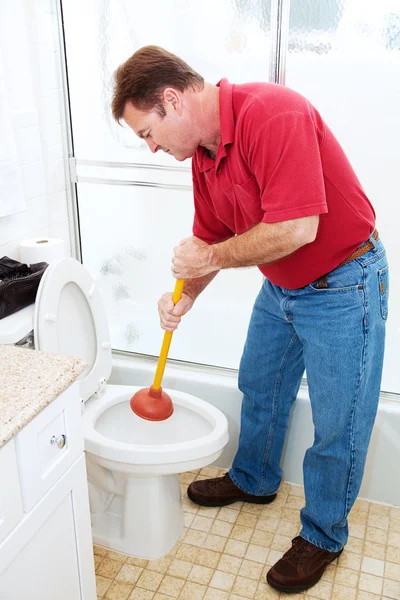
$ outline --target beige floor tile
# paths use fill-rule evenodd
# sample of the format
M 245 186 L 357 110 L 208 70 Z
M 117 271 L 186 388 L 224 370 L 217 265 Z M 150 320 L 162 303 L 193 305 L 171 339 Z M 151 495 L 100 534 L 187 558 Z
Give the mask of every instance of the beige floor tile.
M 349 535 L 356 538 L 361 539 L 365 537 L 366 532 L 366 528 L 365 526 L 352 523 L 350 523 L 349 526 Z
M 208 518 L 214 519 L 216 518 L 218 514 L 220 509 L 217 507 L 204 507 L 200 506 L 197 514 Z
M 193 562 L 186 561 L 175 558 L 172 562 L 167 572 L 168 575 L 179 577 L 186 579 L 193 567 Z
M 182 543 L 176 554 L 176 558 L 182 560 L 194 563 L 196 559 L 198 552 L 198 548 L 192 545 Z
M 332 582 L 326 581 L 321 579 L 318 583 L 307 590 L 307 593 L 305 594 L 306 598 L 317 598 L 323 600 L 330 600 L 332 592 L 333 586 Z
M 382 593 L 382 589 L 383 579 L 374 575 L 366 573 L 361 572 L 359 582 L 359 589 L 362 590 L 371 592 L 379 595 Z
M 190 472 L 186 472 L 186 473 L 179 474 L 179 479 L 180 483 L 184 483 L 189 484 L 195 480 L 196 476 L 195 474 Z
M 356 600 L 381 600 L 381 596 L 364 591 L 360 590 L 357 593 Z
M 168 570 L 170 566 L 173 559 L 170 557 L 165 557 L 160 559 L 154 560 L 149 560 L 148 564 L 146 568 L 149 570 L 156 571 L 160 573 L 166 573 Z
M 112 560 L 115 560 L 121 563 L 123 563 L 127 560 L 128 556 L 128 555 L 118 552 L 109 550 L 107 553 L 106 558 L 108 558 Z
M 292 537 L 287 536 L 278 534 L 276 534 L 273 539 L 271 546 L 272 549 L 279 550 L 286 552 L 288 550 L 292 547 Z
M 338 566 L 341 567 L 351 569 L 358 571 L 361 568 L 362 556 L 361 554 L 356 554 L 352 552 L 349 552 L 345 549 L 338 559 Z
M 132 565 L 124 564 L 121 568 L 117 575 L 115 579 L 118 581 L 129 584 L 136 584 L 140 576 L 143 571 L 143 568 L 134 566 Z
M 227 543 L 224 550 L 225 553 L 233 555 L 233 556 L 244 557 L 246 553 L 248 545 L 246 542 L 244 542 L 232 539 L 228 539 Z
M 184 512 L 184 527 L 189 529 L 194 520 L 196 516 L 195 514 Z
M 101 563 L 97 571 L 97 574 L 108 578 L 114 579 L 117 574 L 123 565 L 118 561 L 110 559 L 106 557 Z
M 196 583 L 190 582 L 186 582 L 184 587 L 178 600 L 203 600 L 208 587 Z
M 400 600 L 400 507 L 393 507 L 357 500 L 349 516 L 350 535 L 345 550 L 338 560 L 328 566 L 319 582 L 306 592 L 298 594 L 280 594 L 265 582 L 266 574 L 291 546 L 291 541 L 300 531 L 299 509 L 304 505 L 304 491 L 302 487 L 283 484 L 277 500 L 271 505 L 240 503 L 220 508 L 196 506 L 184 495 L 182 500 L 185 522 L 185 528 L 177 544 L 166 557 L 152 561 L 139 559 L 95 545 L 93 559 L 96 571 L 97 595 L 100 600 L 222 600 L 371 600 Z M 224 470 L 204 468 L 198 476 L 194 471 L 179 477 L 184 489 L 195 478 L 207 478 L 220 475 Z
M 235 523 L 239 515 L 238 511 L 233 510 L 227 507 L 223 507 L 219 510 L 217 518 L 222 521 L 226 521 L 230 523 Z
M 240 541 L 249 542 L 256 530 L 252 528 L 242 526 L 238 525 L 234 525 L 233 529 L 230 536 L 233 539 L 239 540 Z
M 258 515 L 247 512 L 240 512 L 236 521 L 236 525 L 240 525 L 246 527 L 254 528 L 256 525 L 259 519 Z
M 105 600 L 128 600 L 129 596 L 130 596 L 134 586 L 129 584 L 114 581 L 104 596 Z
M 279 592 L 275 590 L 270 586 L 264 582 L 260 583 L 259 583 L 255 596 L 254 600 L 278 600 L 280 596 Z
M 399 564 L 400 564 L 400 548 L 390 547 L 392 546 L 387 546 L 386 555 L 386 560 Z
M 300 509 L 304 507 L 305 503 L 305 501 L 303 497 L 293 496 L 294 495 L 289 495 L 286 501 L 285 507 L 288 508 L 295 508 Z
M 395 532 L 396 533 L 400 533 L 400 518 L 398 517 L 396 518 L 390 518 L 389 527 L 389 531 Z
M 373 503 L 370 503 L 369 509 L 369 513 L 384 516 L 386 517 L 390 515 L 391 509 L 391 507 L 386 505 Z
M 217 570 L 237 575 L 241 566 L 243 559 L 241 558 L 226 554 L 222 554 L 219 562 L 217 566 Z
M 189 529 L 187 533 L 186 534 L 184 541 L 185 544 L 190 544 L 201 548 L 207 536 L 207 533 L 205 532 Z
M 219 552 L 223 552 L 224 549 L 227 542 L 227 538 L 225 537 L 220 536 L 212 534 L 208 534 L 203 544 L 203 547 L 207 549 L 213 550 Z
M 368 526 L 386 530 L 389 528 L 389 517 L 387 516 L 383 516 L 378 514 L 374 514 L 370 512 L 368 520 Z
M 246 560 L 257 562 L 264 564 L 266 562 L 269 551 L 269 549 L 264 547 L 253 544 L 249 544 L 245 556 Z
M 385 578 L 383 584 L 383 595 L 387 597 L 395 600 L 399 600 L 400 596 L 400 582 L 391 580 Z
M 298 523 L 296 523 L 288 521 L 280 520 L 277 528 L 276 533 L 282 535 L 287 536 L 291 538 L 295 537 L 297 535 L 298 527 Z
M 278 519 L 266 518 L 260 518 L 257 524 L 257 530 L 266 531 L 270 532 L 275 534 L 279 524 L 279 520 Z
M 205 595 L 203 600 L 228 600 L 229 596 L 229 592 L 224 591 L 211 588 L 208 588 Z
M 383 529 L 374 527 L 368 526 L 366 532 L 365 539 L 368 541 L 385 545 L 387 541 L 388 535 L 388 531 Z
M 338 569 L 337 560 L 334 561 L 334 562 L 328 565 L 323 574 L 321 578 L 321 579 L 326 581 L 333 582 L 335 578 L 336 572 L 337 567 Z
M 259 563 L 245 559 L 244 559 L 241 565 L 238 575 L 244 577 L 254 580 L 259 581 L 262 576 L 263 566 L 261 563 Z
M 254 530 L 254 532 L 251 537 L 250 542 L 253 544 L 270 548 L 274 537 L 274 534 L 271 532 L 256 530 Z
M 214 522 L 214 520 L 197 514 L 193 520 L 190 528 L 196 530 L 204 532 L 209 533 L 210 530 Z
M 200 471 L 200 475 L 203 475 L 209 478 L 214 478 L 219 476 L 219 468 L 217 467 L 202 467 Z
M 174 598 L 178 598 L 180 594 L 185 583 L 185 580 L 180 578 L 174 577 L 169 575 L 165 575 L 161 582 L 157 592 L 165 594 Z
M 145 589 L 152 591 L 157 591 L 158 588 L 163 578 L 163 574 L 158 573 L 153 571 L 144 570 L 141 575 L 136 585 Z
M 283 520 L 292 522 L 299 523 L 300 519 L 300 512 L 298 509 L 290 508 L 285 506 L 283 509 L 282 514 L 282 518 Z
M 232 589 L 236 577 L 234 575 L 220 571 L 215 571 L 212 578 L 210 583 L 210 587 L 230 592 Z
M 388 562 L 385 563 L 384 577 L 391 580 L 400 581 L 400 564 L 399 564 Z
M 189 581 L 203 585 L 207 586 L 211 580 L 214 570 L 208 567 L 204 567 L 199 565 L 193 565 L 191 570 L 187 578 Z
M 248 503 L 247 502 L 242 504 L 241 512 L 250 513 L 254 515 L 260 516 L 263 511 L 265 510 L 264 505 Z
M 143 589 L 144 588 L 135 588 L 132 592 L 128 599 L 129 600 L 154 600 L 155 596 L 155 592 Z
M 241 576 L 237 576 L 232 591 L 232 593 L 240 595 L 246 598 L 253 599 L 257 590 L 258 582 Z
M 372 558 L 364 555 L 361 567 L 361 571 L 367 573 L 378 576 L 379 577 L 383 577 L 385 564 L 383 560 Z
M 284 552 L 275 550 L 270 550 L 267 557 L 265 563 L 271 566 L 273 565 L 283 556 Z
M 362 554 L 363 546 L 363 541 L 362 539 L 358 539 L 350 536 L 347 543 L 346 547 L 347 551 L 352 552 L 358 554 Z
M 391 546 L 398 548 L 400 548 L 400 533 L 397 533 L 389 531 L 388 540 L 388 545 Z
M 212 534 L 217 535 L 223 537 L 229 537 L 231 533 L 234 526 L 233 524 L 228 522 L 217 519 L 212 523 L 212 527 L 211 527 L 209 532 Z
M 351 569 L 344 568 L 337 566 L 334 582 L 336 586 L 336 584 L 352 588 L 357 588 L 359 577 L 359 572 Z
M 93 545 L 93 549 L 94 555 L 102 556 L 105 557 L 109 551 L 108 549 L 102 546 L 97 545 Z
M 357 591 L 356 588 L 352 588 L 334 583 L 332 593 L 331 600 L 355 600 Z
M 219 561 L 220 557 L 220 553 L 210 550 L 204 549 L 200 549 L 197 554 L 195 563 L 200 565 L 215 569 Z
M 364 544 L 363 553 L 364 556 L 368 556 L 372 558 L 383 560 L 385 559 L 386 548 L 383 544 L 379 544 L 365 540 Z
M 145 568 L 147 566 L 148 562 L 149 561 L 145 559 L 141 559 L 133 557 L 128 557 L 125 564 L 128 564 Z
M 97 594 L 101 596 L 102 596 L 106 593 L 113 581 L 113 579 L 108 578 L 98 575 L 96 575 L 96 586 Z

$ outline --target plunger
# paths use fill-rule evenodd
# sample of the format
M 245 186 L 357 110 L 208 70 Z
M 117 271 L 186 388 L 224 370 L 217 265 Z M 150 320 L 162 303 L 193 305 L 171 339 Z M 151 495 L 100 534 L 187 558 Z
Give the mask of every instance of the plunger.
M 172 401 L 169 395 L 163 391 L 161 385 L 172 337 L 172 332 L 166 330 L 165 332 L 153 384 L 150 388 L 144 388 L 135 393 L 130 400 L 130 406 L 132 410 L 137 416 L 150 421 L 160 421 L 168 419 L 173 413 L 174 410 Z M 172 298 L 174 305 L 178 303 L 182 296 L 184 280 L 179 278 L 176 282 Z

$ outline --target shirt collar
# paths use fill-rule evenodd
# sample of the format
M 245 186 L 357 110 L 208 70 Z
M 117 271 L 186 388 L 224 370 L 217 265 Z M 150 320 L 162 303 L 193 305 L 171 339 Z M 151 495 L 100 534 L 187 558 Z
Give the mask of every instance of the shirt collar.
M 217 151 L 216 159 L 214 160 L 207 156 L 205 149 L 199 147 L 199 171 L 204 172 L 209 170 L 212 168 L 218 168 L 219 164 L 223 158 L 227 155 L 226 148 L 227 145 L 234 142 L 234 118 L 233 109 L 232 90 L 233 86 L 225 77 L 216 84 L 220 89 L 219 98 L 220 132 L 221 139 Z

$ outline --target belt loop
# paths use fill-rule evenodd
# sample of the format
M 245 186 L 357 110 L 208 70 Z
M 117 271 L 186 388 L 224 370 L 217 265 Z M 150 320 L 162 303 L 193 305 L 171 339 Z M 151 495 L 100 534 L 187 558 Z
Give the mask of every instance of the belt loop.
M 376 228 L 371 234 L 368 240 L 373 246 L 373 252 L 377 253 L 377 241 L 379 241 L 375 238 L 378 238 L 377 232 Z

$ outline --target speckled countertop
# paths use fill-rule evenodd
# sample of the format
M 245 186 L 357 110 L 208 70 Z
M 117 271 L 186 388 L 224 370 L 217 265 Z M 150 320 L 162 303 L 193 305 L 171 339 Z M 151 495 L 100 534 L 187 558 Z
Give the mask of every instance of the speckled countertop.
M 20 348 L 9 345 L 0 345 L 0 447 L 3 445 L 28 423 L 44 408 L 50 403 L 79 376 L 86 366 L 84 362 L 77 358 L 41 352 L 30 349 Z

